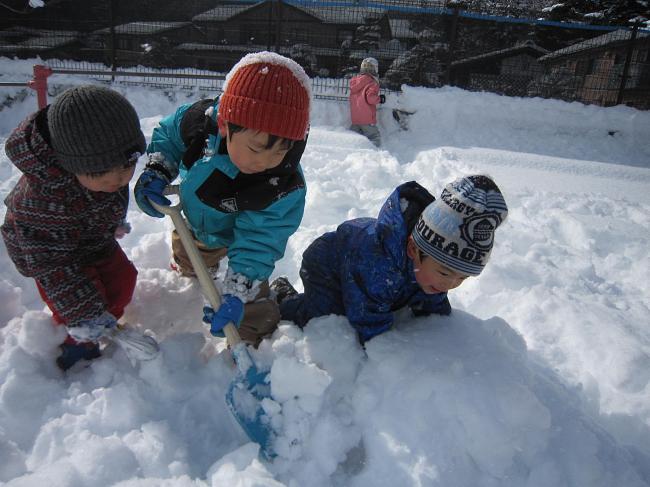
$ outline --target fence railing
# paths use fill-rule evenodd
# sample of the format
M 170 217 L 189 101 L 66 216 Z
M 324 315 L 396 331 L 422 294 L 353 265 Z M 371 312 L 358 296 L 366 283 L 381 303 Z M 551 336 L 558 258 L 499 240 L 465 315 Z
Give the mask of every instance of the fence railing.
M 95 71 L 95 75 L 128 77 L 140 83 L 164 86 L 198 86 L 219 91 L 223 74 L 246 53 L 262 50 L 274 50 L 299 62 L 313 79 L 315 96 L 334 99 L 347 98 L 347 78 L 357 72 L 362 58 L 374 57 L 379 61 L 382 89 L 399 90 L 402 84 L 434 87 L 448 85 L 514 96 L 539 96 L 604 105 L 625 104 L 650 109 L 650 32 L 639 28 L 567 24 L 534 18 L 526 9 L 509 7 L 512 2 L 503 2 L 504 8 L 480 12 L 481 2 L 466 2 L 463 10 L 459 3 L 434 0 L 385 0 L 379 1 L 249 0 L 167 2 L 159 12 L 148 12 L 140 3 L 123 0 L 94 1 L 85 13 L 63 12 L 65 1 L 42 10 L 43 14 L 0 19 L 0 55 L 28 58 L 38 56 L 52 69 L 72 72 Z

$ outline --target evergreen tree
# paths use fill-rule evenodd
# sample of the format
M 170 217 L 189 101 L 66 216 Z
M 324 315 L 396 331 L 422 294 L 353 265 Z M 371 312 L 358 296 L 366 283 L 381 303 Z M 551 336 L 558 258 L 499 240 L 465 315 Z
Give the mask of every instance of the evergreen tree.
M 602 25 L 615 25 L 628 26 L 632 19 L 647 21 L 650 17 L 650 2 L 635 0 L 566 0 L 544 10 L 541 14 L 550 20 L 568 22 L 577 22 Z
M 391 89 L 400 89 L 402 84 L 418 86 L 439 87 L 445 82 L 445 71 L 448 54 L 448 45 L 440 41 L 439 36 L 432 29 L 426 28 L 418 33 L 418 44 L 410 50 L 402 54 L 395 59 L 385 74 L 385 85 Z
M 534 17 L 540 12 L 540 2 L 529 0 L 463 0 L 461 1 L 454 1 L 451 6 L 457 5 L 460 9 L 467 10 L 488 15 L 497 15 L 513 17 Z
M 363 25 L 357 27 L 355 38 L 358 45 L 367 52 L 378 49 L 381 37 L 380 26 L 376 21 L 371 21 Z
M 650 18 L 650 2 L 646 1 L 632 0 L 606 0 L 602 2 L 605 7 L 605 18 L 610 20 L 611 23 L 623 25 L 633 20 L 639 21 L 645 18 L 646 27 L 648 27 L 647 22 Z
M 312 47 L 308 44 L 304 43 L 299 43 L 291 46 L 289 53 L 289 57 L 295 61 L 301 66 L 302 66 L 308 76 L 313 76 L 318 73 L 317 58 L 313 51 Z
M 349 39 L 345 39 L 341 44 L 338 60 L 338 75 L 345 77 L 351 76 L 355 74 L 359 71 L 359 62 L 356 60 L 351 58 L 352 50 L 352 41 Z

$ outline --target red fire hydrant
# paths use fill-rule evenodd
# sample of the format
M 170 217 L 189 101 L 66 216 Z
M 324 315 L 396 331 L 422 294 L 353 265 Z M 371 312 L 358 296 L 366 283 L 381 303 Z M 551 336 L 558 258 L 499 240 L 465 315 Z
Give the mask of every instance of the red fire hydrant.
M 27 83 L 29 87 L 37 92 L 37 96 L 38 108 L 41 109 L 47 105 L 47 78 L 53 74 L 51 68 L 43 65 L 33 65 L 33 79 Z

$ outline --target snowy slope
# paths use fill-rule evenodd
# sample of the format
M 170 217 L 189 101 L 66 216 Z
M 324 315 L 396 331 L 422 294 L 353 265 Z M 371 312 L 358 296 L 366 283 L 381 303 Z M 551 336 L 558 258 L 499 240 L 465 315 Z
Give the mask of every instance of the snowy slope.
M 455 312 L 449 317 L 414 318 L 400 311 L 395 329 L 370 341 L 364 355 L 344 317 L 319 317 L 302 330 L 287 322 L 254 353 L 260 365 L 271 367 L 272 388 L 283 409 L 279 457 L 274 463 L 259 463 L 256 450 L 231 418 L 222 398 L 234 373 L 221 341 L 205 337 L 200 321 L 202 299 L 198 284 L 168 271 L 170 222 L 148 218 L 133 206 L 128 216 L 135 230 L 121 242 L 140 271 L 135 298 L 127 313 L 128 320 L 157 334 L 163 351 L 156 361 L 132 366 L 115 347 L 87 368 L 64 375 L 52 366 L 61 332 L 52 328 L 32 282 L 18 275 L 0 246 L 0 482 L 10 486 L 155 486 L 253 485 L 324 486 L 650 486 L 650 333 L 648 328 L 650 249 L 650 114 L 620 107 L 606 109 L 553 101 L 512 99 L 451 89 L 407 89 L 399 99 L 392 96 L 380 115 L 384 147 L 380 150 L 347 129 L 346 105 L 317 101 L 310 141 L 303 159 L 309 197 L 303 223 L 275 270 L 297 284 L 301 252 L 319 234 L 352 217 L 374 215 L 395 185 L 414 178 L 437 195 L 445 183 L 459 175 L 482 171 L 493 175 L 503 190 L 510 208 L 509 220 L 498 231 L 491 261 L 482 275 L 449 294 Z M 147 137 L 159 119 L 188 98 L 180 92 L 173 99 L 153 91 L 130 87 L 124 92 L 138 108 Z M 0 112 L 0 142 L 35 103 L 32 96 Z M 0 197 L 4 197 L 19 176 L 2 153 L 0 157 Z M 405 133 L 391 120 L 390 106 L 418 109 Z

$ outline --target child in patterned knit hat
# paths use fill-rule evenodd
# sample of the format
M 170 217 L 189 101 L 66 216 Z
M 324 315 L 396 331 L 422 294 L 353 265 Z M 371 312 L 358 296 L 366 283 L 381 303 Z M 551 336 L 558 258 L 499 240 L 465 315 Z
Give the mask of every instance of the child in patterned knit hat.
M 305 292 L 298 294 L 283 276 L 270 285 L 278 298 L 282 318 L 303 326 L 312 318 L 330 314 L 345 315 L 356 330 L 362 343 L 389 329 L 393 323 L 393 312 L 408 305 L 416 316 L 432 314 L 448 315 L 451 311 L 446 292 L 461 285 L 467 277 L 479 275 L 488 261 L 492 249 L 495 230 L 507 217 L 507 207 L 499 188 L 488 176 L 474 175 L 459 179 L 447 185 L 438 201 L 416 182 L 403 183 L 390 196 L 381 209 L 378 218 L 361 218 L 344 222 L 333 232 L 326 233 L 313 242 L 304 253 L 300 273 Z
M 94 86 L 80 86 L 68 90 L 57 97 L 53 104 L 30 116 L 17 127 L 6 142 L 5 149 L 9 158 L 23 174 L 5 201 L 7 210 L 1 230 L 8 254 L 21 274 L 35 279 L 40 294 L 52 312 L 55 322 L 66 326 L 69 334 L 62 347 L 57 363 L 64 371 L 81 359 L 92 359 L 101 355 L 97 340 L 115 325 L 132 297 L 137 273 L 116 240 L 130 230 L 125 220 L 128 202 L 128 184 L 134 173 L 136 162 L 145 149 L 145 139 L 141 131 L 136 111 L 122 95 L 106 88 Z
M 275 267 L 275 262 L 283 256 L 288 239 L 297 229 L 303 216 L 306 190 L 300 162 L 307 140 L 311 99 L 310 80 L 301 67 L 292 60 L 272 52 L 260 52 L 246 55 L 228 72 L 220 98 L 182 105 L 175 113 L 163 119 L 154 131 L 148 150 L 150 159 L 135 188 L 135 197 L 142 211 L 153 217 L 163 217 L 148 201 L 167 206 L 171 203 L 162 194 L 165 187 L 180 175 L 180 196 L 183 203 L 183 211 L 206 265 L 215 270 L 223 257 L 228 256 L 228 267 L 223 285 L 223 302 L 218 310 L 204 308 L 204 320 L 211 325 L 211 333 L 221 337 L 221 329 L 230 321 L 237 326 L 244 341 L 256 345 L 276 328 L 279 318 L 277 304 L 269 296 L 268 279 Z M 172 235 L 173 266 L 185 276 L 195 276 L 194 270 L 176 231 Z

